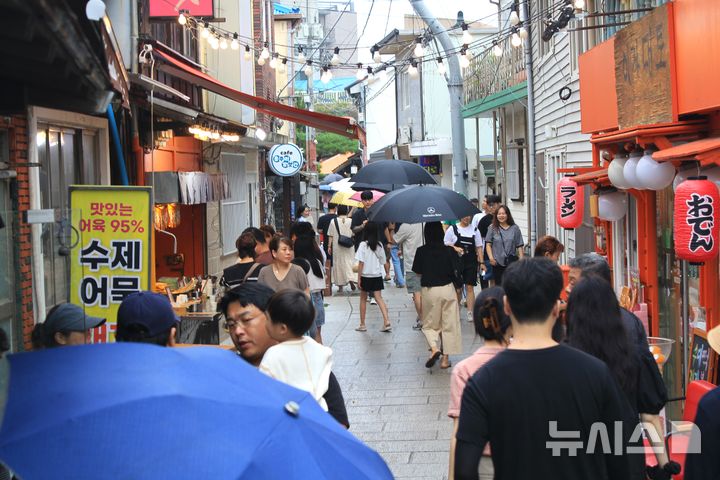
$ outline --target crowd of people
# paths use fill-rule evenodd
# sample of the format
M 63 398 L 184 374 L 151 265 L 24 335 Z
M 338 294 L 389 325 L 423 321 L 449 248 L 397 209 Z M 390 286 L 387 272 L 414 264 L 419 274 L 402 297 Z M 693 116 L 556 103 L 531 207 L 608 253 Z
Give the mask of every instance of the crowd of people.
M 670 479 L 681 467 L 669 459 L 662 442 L 652 444 L 656 463 L 648 468 L 644 452 L 631 452 L 643 442 L 636 434 L 639 425 L 652 432 L 648 439 L 663 438 L 664 430 L 659 414 L 668 400 L 664 382 L 651 353 L 644 327 L 636 316 L 620 306 L 611 285 L 611 272 L 607 260 L 594 252 L 570 259 L 567 283 L 557 263 L 565 247 L 554 237 L 543 237 L 535 244 L 533 258 L 525 258 L 524 241 L 508 207 L 492 194 L 482 200 L 482 214 L 461 219 L 455 224 L 385 224 L 368 221 L 367 210 L 372 204 L 372 194 L 363 191 L 361 207 L 352 212 L 344 205 L 330 205 L 329 213 L 318 219 L 316 231 L 304 208 L 298 210 L 299 219 L 286 237 L 269 226 L 247 228 L 236 241 L 238 261 L 224 270 L 221 282 L 226 289 L 217 307 L 238 355 L 271 377 L 309 392 L 328 413 L 348 429 L 349 422 L 340 385 L 332 372 L 333 350 L 322 344 L 322 327 L 325 322 L 324 299 L 328 272 L 338 291 L 359 289 L 360 322 L 355 331 L 367 332 L 367 305 L 377 305 L 384 321 L 378 330 L 391 335 L 393 329 L 382 293 L 393 271 L 396 285 L 411 295 L 417 316 L 414 328 L 422 331 L 430 353 L 424 367 L 451 368 L 450 355 L 462 355 L 461 317 L 470 320 L 483 345 L 452 369 L 448 415 L 454 423 L 449 462 L 451 479 L 581 478 L 586 479 Z M 178 320 L 166 295 L 146 291 L 129 295 L 119 307 L 116 340 L 174 347 Z M 39 349 L 87 343 L 89 332 L 106 320 L 88 316 L 76 305 L 62 304 L 52 309 L 33 333 L 33 346 Z M 710 478 L 708 472 L 720 473 L 717 461 L 705 453 L 688 456 L 688 479 Z M 720 401 L 717 389 L 698 411 L 705 412 Z M 615 441 L 610 452 L 596 431 Z M 717 413 L 702 420 L 717 426 Z M 474 290 L 479 282 L 481 289 L 476 298 Z

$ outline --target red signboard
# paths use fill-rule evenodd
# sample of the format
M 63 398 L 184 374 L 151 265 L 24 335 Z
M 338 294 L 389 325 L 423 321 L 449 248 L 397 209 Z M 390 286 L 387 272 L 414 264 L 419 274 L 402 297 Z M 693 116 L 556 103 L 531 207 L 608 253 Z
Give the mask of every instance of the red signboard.
M 150 0 L 149 4 L 149 13 L 150 17 L 175 17 L 179 15 L 180 10 L 185 10 L 189 15 L 197 17 L 213 17 L 213 0 Z

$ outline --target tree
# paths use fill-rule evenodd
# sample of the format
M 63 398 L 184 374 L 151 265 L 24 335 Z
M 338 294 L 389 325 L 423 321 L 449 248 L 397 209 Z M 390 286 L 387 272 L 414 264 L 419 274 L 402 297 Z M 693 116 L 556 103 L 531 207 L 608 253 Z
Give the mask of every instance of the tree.
M 359 145 L 358 141 L 336 134 L 328 132 L 318 131 L 316 134 L 317 145 L 316 149 L 318 158 L 326 158 L 337 154 L 349 152 L 355 153 L 359 152 Z M 349 116 L 357 119 L 357 111 L 351 103 L 345 102 L 336 102 L 328 104 L 321 104 L 316 107 L 316 111 L 339 116 Z M 306 127 L 298 125 L 296 131 L 296 142 L 300 147 L 304 149 L 306 144 Z M 305 104 L 304 100 L 301 96 L 296 103 L 297 108 L 305 108 Z

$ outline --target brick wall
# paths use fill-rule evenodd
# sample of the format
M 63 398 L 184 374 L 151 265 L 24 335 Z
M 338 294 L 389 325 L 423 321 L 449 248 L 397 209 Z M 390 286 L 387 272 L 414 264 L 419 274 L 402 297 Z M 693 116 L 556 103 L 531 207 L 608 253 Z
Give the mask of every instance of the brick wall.
M 25 116 L 0 117 L 0 129 L 8 130 L 11 169 L 17 171 L 17 178 L 11 182 L 12 208 L 19 212 L 14 220 L 13 228 L 15 251 L 15 295 L 16 311 L 15 338 L 21 338 L 22 343 L 20 347 L 26 350 L 30 349 L 30 336 L 34 325 L 32 291 L 32 275 L 31 230 L 30 226 L 23 221 L 23 213 L 30 209 L 29 184 L 28 150 L 27 121 Z
M 257 57 L 254 64 L 255 66 L 255 88 L 256 96 L 274 101 L 276 88 L 274 70 L 269 67 L 269 59 L 263 67 L 257 64 Z M 262 0 L 253 0 L 253 27 L 254 41 L 257 48 L 262 49 L 263 43 L 263 29 Z M 259 112 L 257 114 L 258 122 L 267 133 L 271 132 L 270 123 L 273 117 Z M 270 34 L 268 38 L 274 38 L 274 34 Z M 273 49 L 273 45 L 269 45 L 271 53 Z M 274 22 L 270 21 L 271 29 Z

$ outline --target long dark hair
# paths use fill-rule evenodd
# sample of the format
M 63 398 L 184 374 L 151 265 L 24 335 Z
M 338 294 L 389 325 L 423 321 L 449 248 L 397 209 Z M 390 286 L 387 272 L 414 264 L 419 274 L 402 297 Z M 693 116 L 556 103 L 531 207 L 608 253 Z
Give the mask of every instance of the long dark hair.
M 505 204 L 498 206 L 493 216 L 492 224 L 494 228 L 499 229 L 500 225 L 497 215 L 500 209 L 504 209 L 506 213 L 507 219 L 506 221 L 509 226 L 515 225 L 515 223 L 510 210 Z
M 307 260 L 310 265 L 314 275 L 319 278 L 324 278 L 323 267 L 323 257 L 319 246 L 316 241 L 314 236 L 303 235 L 298 237 L 295 241 L 294 246 L 295 257 Z
M 605 362 L 625 393 L 632 398 L 636 385 L 636 380 L 634 350 L 622 320 L 620 307 L 616 295 L 608 282 L 597 276 L 589 276 L 584 278 L 573 288 L 569 297 L 566 316 L 568 327 L 568 344 Z
M 500 286 L 495 286 L 488 289 L 483 289 L 476 299 L 473 310 L 473 319 L 476 333 L 484 339 L 497 341 L 502 344 L 506 344 L 505 335 L 508 329 L 511 325 L 511 318 L 505 313 L 503 304 L 504 290 Z
M 367 243 L 369 248 L 373 251 L 375 251 L 379 243 L 378 234 L 379 236 L 379 226 L 376 222 L 372 222 L 368 221 L 365 225 L 363 232 L 363 238 Z
M 443 245 L 444 233 L 441 222 L 430 222 L 425 224 L 424 229 L 424 239 L 426 245 Z

